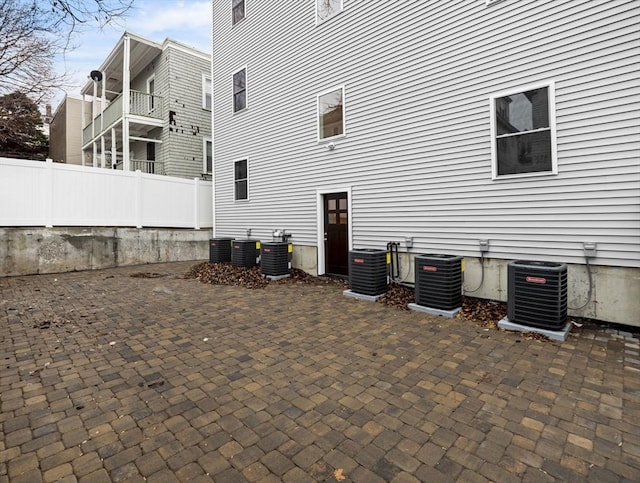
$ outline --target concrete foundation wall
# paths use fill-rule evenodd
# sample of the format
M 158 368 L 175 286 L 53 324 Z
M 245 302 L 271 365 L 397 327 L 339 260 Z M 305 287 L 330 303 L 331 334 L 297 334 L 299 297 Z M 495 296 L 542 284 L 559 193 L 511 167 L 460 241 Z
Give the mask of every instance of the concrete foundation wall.
M 11 276 L 44 273 L 57 273 L 70 271 L 109 268 L 121 266 L 174 261 L 208 260 L 208 241 L 211 236 L 211 230 L 171 229 L 93 228 L 57 227 L 55 228 L 0 228 L 0 276 Z
M 580 310 L 569 310 L 569 315 L 589 318 L 632 326 L 640 326 L 640 269 L 633 268 L 591 265 L 592 291 L 590 302 Z M 484 259 L 484 279 L 479 258 L 465 257 L 465 280 L 464 285 L 465 295 L 469 296 L 506 302 L 508 293 L 507 266 L 511 260 L 493 259 Z M 589 279 L 586 265 L 568 264 L 568 307 L 580 307 L 587 301 L 589 290 Z M 317 275 L 317 250 L 315 246 L 298 246 L 294 244 L 293 266 Z M 414 259 L 417 254 L 402 252 L 398 254 L 400 259 L 400 279 L 412 284 L 415 280 Z

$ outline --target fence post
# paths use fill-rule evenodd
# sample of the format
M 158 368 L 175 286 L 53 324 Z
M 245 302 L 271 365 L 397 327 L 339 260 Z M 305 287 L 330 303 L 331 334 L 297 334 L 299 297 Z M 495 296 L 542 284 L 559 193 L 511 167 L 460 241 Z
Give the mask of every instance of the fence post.
M 200 212 L 199 197 L 200 187 L 199 178 L 195 177 L 194 180 L 194 208 L 195 220 L 194 227 L 196 230 L 200 230 L 199 216 Z
M 53 228 L 53 220 L 54 192 L 54 173 L 53 160 L 50 158 L 46 158 L 46 189 L 44 198 L 45 206 L 45 228 Z
M 142 191 L 142 173 L 140 170 L 136 170 L 135 173 L 136 178 L 135 199 L 136 226 L 138 229 L 142 228 L 143 218 L 143 213 L 142 198 L 143 200 Z

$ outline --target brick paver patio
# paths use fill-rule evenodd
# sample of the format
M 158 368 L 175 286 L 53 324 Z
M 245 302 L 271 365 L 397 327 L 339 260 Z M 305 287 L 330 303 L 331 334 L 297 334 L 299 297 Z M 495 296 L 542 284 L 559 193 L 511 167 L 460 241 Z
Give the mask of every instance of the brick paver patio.
M 566 343 L 542 342 L 504 331 L 489 330 L 470 322 L 444 319 L 344 297 L 336 286 L 278 284 L 259 290 L 209 285 L 177 278 L 193 264 L 187 262 L 87 272 L 0 279 L 0 482 L 212 481 L 221 482 L 260 481 L 430 482 L 443 481 L 640 481 L 640 340 L 630 334 L 589 327 L 574 330 Z M 163 278 L 134 278 L 129 275 L 143 271 L 167 273 Z

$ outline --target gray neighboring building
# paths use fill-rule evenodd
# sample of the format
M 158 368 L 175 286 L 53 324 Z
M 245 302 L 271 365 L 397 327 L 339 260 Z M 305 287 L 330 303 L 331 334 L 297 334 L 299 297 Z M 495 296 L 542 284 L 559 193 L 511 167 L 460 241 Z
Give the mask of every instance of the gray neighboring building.
M 92 113 L 82 127 L 82 147 L 85 165 L 120 169 L 188 178 L 198 177 L 209 178 L 211 171 L 211 56 L 169 38 L 160 44 L 126 31 L 102 65 L 91 73 L 91 79 L 82 90 L 83 99 L 91 99 Z
M 293 234 L 294 264 L 312 273 L 346 273 L 346 251 L 351 248 L 385 248 L 388 241 L 401 242 L 401 275 L 413 281 L 413 257 L 420 253 L 441 253 L 465 256 L 466 289 L 480 288 L 471 295 L 498 300 L 507 300 L 507 263 L 519 259 L 566 262 L 569 270 L 569 306 L 578 308 L 592 295 L 585 307 L 569 314 L 640 326 L 640 22 L 640 3 L 636 0 L 477 0 L 385 2 L 358 0 L 316 0 L 273 2 L 213 0 L 214 115 L 214 235 L 242 237 L 250 227 L 255 238 L 270 239 L 273 229 L 285 229 Z M 596 242 L 598 255 L 590 260 L 593 275 L 591 291 L 583 243 Z M 480 259 L 480 239 L 489 240 L 489 251 Z

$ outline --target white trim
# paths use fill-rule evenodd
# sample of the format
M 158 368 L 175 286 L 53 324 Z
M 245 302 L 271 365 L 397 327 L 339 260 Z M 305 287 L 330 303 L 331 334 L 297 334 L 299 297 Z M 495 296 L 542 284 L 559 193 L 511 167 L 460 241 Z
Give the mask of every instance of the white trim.
M 159 144 L 162 144 L 163 141 L 158 139 L 149 138 L 145 138 L 133 136 L 129 136 L 129 139 L 135 141 L 147 142 Z
M 324 231 L 324 195 L 328 194 L 346 192 L 347 196 L 348 220 L 348 249 L 353 250 L 353 228 L 352 205 L 352 185 L 343 185 L 337 186 L 321 187 L 316 190 L 316 201 L 317 245 L 317 274 L 321 275 L 325 274 L 325 254 Z
M 213 85 L 212 78 L 208 75 L 206 73 L 202 73 L 202 109 L 209 111 L 211 111 L 213 107 Z M 206 94 L 207 96 L 206 87 L 206 81 L 208 80 L 211 86 L 211 90 L 210 94 L 211 100 L 211 107 L 206 107 Z
M 208 62 L 211 62 L 211 54 L 207 53 L 185 44 L 183 44 L 172 39 L 166 38 L 162 46 L 162 50 L 163 52 L 168 49 L 174 49 L 181 52 L 197 57 Z
M 213 168 L 213 145 L 212 138 L 210 137 L 203 137 L 203 156 L 202 173 L 207 174 L 212 174 Z M 211 143 L 212 159 L 212 169 L 211 171 L 207 171 L 207 154 L 206 149 L 207 143 Z
M 153 112 L 155 109 L 155 72 L 149 76 L 146 81 L 146 93 L 150 96 L 149 99 L 149 104 L 148 106 L 149 112 Z M 150 87 L 152 80 L 153 82 L 153 91 L 152 93 Z
M 249 106 L 248 105 L 248 72 L 247 65 L 243 66 L 233 71 L 231 75 L 231 80 L 232 94 L 231 98 L 232 102 L 231 104 L 232 110 L 232 114 L 235 114 L 243 112 L 247 110 Z M 245 108 L 237 111 L 235 109 L 235 104 L 234 81 L 234 75 L 243 70 L 245 71 Z
M 340 8 L 339 10 L 328 17 L 320 21 L 319 22 L 318 7 L 318 0 L 314 0 L 315 2 L 315 7 L 314 11 L 315 19 L 315 25 L 317 26 L 323 24 L 328 21 L 332 19 L 344 11 L 344 0 L 340 0 Z
M 236 159 L 232 162 L 233 176 L 232 175 L 233 183 L 233 203 L 245 203 L 250 201 L 250 193 L 249 189 L 250 181 L 250 164 L 249 157 L 241 157 Z M 247 197 L 244 199 L 236 199 L 236 188 L 235 167 L 236 162 L 246 161 L 246 168 L 247 172 L 246 176 L 246 191 Z
M 497 180 L 539 176 L 558 175 L 558 169 L 556 118 L 555 82 L 550 80 L 536 84 L 521 86 L 490 95 L 489 101 L 490 105 L 490 124 L 491 146 L 491 162 L 492 180 Z M 526 132 L 538 132 L 548 130 L 550 131 L 550 136 L 552 163 L 551 171 L 541 171 L 522 173 L 503 175 L 498 175 L 497 156 L 497 141 L 496 124 L 495 99 L 547 87 L 548 91 L 548 105 L 549 127 L 536 129 Z
M 322 143 L 331 141 L 342 138 L 346 136 L 346 104 L 345 85 L 343 84 L 324 90 L 316 95 L 316 118 L 317 132 L 316 134 L 318 143 Z M 334 92 L 339 89 L 341 90 L 342 102 L 342 133 L 337 135 L 323 138 L 320 138 L 320 123 L 319 100 L 321 96 Z

